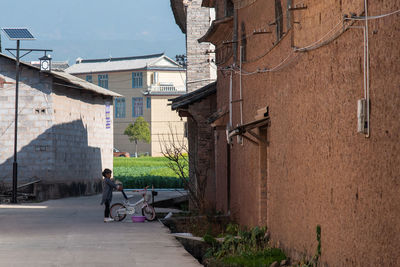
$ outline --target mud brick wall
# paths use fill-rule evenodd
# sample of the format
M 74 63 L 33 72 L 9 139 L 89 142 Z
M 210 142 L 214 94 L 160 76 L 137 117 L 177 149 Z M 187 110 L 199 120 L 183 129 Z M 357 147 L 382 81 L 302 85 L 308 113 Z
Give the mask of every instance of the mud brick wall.
M 269 143 L 262 155 L 259 147 L 245 140 L 243 145 L 237 144 L 235 139 L 231 152 L 231 201 L 230 210 L 233 218 L 244 225 L 267 225 L 272 239 L 287 251 L 290 256 L 314 255 L 317 246 L 315 228 L 320 224 L 322 231 L 322 266 L 399 266 L 400 237 L 398 233 L 400 229 L 400 124 L 398 117 L 400 110 L 400 55 L 398 46 L 400 39 L 400 21 L 399 14 L 369 22 L 371 121 L 371 137 L 367 138 L 357 132 L 357 100 L 363 98 L 363 33 L 361 29 L 350 29 L 329 44 L 305 53 L 297 53 L 280 71 L 243 76 L 243 110 L 244 123 L 253 121 L 258 109 L 267 105 L 270 109 L 271 125 L 264 134 Z M 247 57 L 242 68 L 249 72 L 266 68 L 270 69 L 284 61 L 295 47 L 302 47 L 316 42 L 340 22 L 344 14 L 354 13 L 361 16 L 364 11 L 364 1 L 306 1 L 307 9 L 293 12 L 291 17 L 295 23 L 291 29 L 287 28 L 286 0 L 282 2 L 285 36 L 277 43 L 274 26 L 267 25 L 275 19 L 274 1 L 259 1 L 238 11 L 238 29 L 243 21 L 248 35 L 255 29 L 268 28 L 274 33 L 252 36 L 247 39 Z M 229 98 L 229 72 L 218 71 L 217 108 L 227 107 Z M 373 16 L 391 12 L 400 9 L 399 1 L 384 0 L 380 1 L 369 1 L 369 15 Z M 226 170 L 216 166 L 218 206 L 226 207 L 227 191 L 220 188 L 226 185 Z M 228 159 L 223 131 L 217 131 L 217 166 L 226 166 Z M 239 99 L 239 75 L 235 72 L 233 82 L 233 99 Z M 240 122 L 239 104 L 233 104 L 233 126 Z M 262 169 L 266 170 L 266 187 L 262 177 Z M 266 190 L 268 199 L 262 197 Z M 231 58 L 226 67 L 233 63 Z M 363 25 L 362 21 L 353 25 Z

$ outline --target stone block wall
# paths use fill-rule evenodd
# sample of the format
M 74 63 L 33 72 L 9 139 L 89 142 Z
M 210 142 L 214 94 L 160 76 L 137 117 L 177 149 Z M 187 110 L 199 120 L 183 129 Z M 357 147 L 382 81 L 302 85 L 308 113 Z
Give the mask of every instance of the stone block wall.
M 188 1 L 187 12 L 186 47 L 187 45 L 187 91 L 190 92 L 203 87 L 216 79 L 216 69 L 209 63 L 215 59 L 215 55 L 206 53 L 207 50 L 214 50 L 214 46 L 209 43 L 199 43 L 198 41 L 207 31 L 210 26 L 212 11 L 210 8 L 205 8 L 201 7 L 202 0 L 194 0 Z
M 23 66 L 21 72 L 19 87 L 18 150 L 18 185 L 40 179 L 41 183 L 35 185 L 34 191 L 39 200 L 75 195 L 92 194 L 101 190 L 101 173 L 103 168 L 113 168 L 113 157 L 112 98 L 88 92 L 82 89 L 75 89 L 59 85 L 60 81 L 56 84 L 51 75 Z M 14 140 L 15 62 L 0 56 L 0 77 L 7 82 L 0 89 L 0 182 L 10 188 L 12 181 L 13 152 Z M 110 105 L 111 128 L 106 129 L 106 102 Z
M 54 137 L 56 176 L 65 181 L 69 179 L 89 180 L 96 178 L 101 178 L 102 169 L 107 168 L 112 169 L 113 163 L 112 151 L 113 145 L 113 128 L 106 129 L 106 102 L 110 104 L 110 117 L 112 126 L 112 99 L 78 90 L 73 90 L 60 86 L 55 86 L 53 91 L 54 107 L 54 122 L 55 126 L 53 131 Z M 73 173 L 68 171 L 73 169 Z
M 47 178 L 52 177 L 54 172 L 54 149 L 52 145 L 52 134 L 51 129 L 53 125 L 53 106 L 51 92 L 52 80 L 49 76 L 38 71 L 23 67 L 20 74 L 19 93 L 18 139 L 18 144 L 17 148 L 18 154 L 18 179 L 21 183 L 37 179 L 34 177 Z M 0 182 L 4 182 L 8 183 L 12 181 L 12 171 L 14 143 L 15 96 L 15 62 L 9 60 L 4 58 L 0 58 L 0 76 L 8 82 L 0 90 Z

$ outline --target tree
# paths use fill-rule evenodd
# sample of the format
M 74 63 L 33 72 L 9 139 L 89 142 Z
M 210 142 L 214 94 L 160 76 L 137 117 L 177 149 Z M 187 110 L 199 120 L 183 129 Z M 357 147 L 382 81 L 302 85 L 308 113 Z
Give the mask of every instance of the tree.
M 189 206 L 191 210 L 195 210 L 201 214 L 205 214 L 206 202 L 205 195 L 207 183 L 207 176 L 206 174 L 207 170 L 201 170 L 197 167 L 197 163 L 194 159 L 191 163 L 190 160 L 196 158 L 192 151 L 189 151 L 188 146 L 183 137 L 181 137 L 170 125 L 170 133 L 166 136 L 160 136 L 161 152 L 164 157 L 168 159 L 167 167 L 169 167 L 183 182 L 185 188 L 188 192 Z
M 143 117 L 138 117 L 134 123 L 133 125 L 131 122 L 125 130 L 123 134 L 128 136 L 130 142 L 135 142 L 135 157 L 137 157 L 137 145 L 138 141 L 142 141 L 148 143 L 150 143 L 151 138 L 150 135 L 150 129 L 149 124 L 145 121 Z

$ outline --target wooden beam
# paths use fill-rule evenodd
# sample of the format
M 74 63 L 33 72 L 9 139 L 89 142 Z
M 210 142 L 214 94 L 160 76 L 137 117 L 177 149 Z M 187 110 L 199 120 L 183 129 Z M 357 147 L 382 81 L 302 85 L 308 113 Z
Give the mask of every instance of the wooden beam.
M 253 140 L 245 135 L 242 135 L 243 138 L 247 140 L 256 145 L 259 145 L 259 143 Z
M 260 142 L 266 144 L 266 145 L 268 144 L 267 140 L 265 140 L 255 133 L 250 129 L 251 130 L 247 130 L 248 133 L 255 138 Z

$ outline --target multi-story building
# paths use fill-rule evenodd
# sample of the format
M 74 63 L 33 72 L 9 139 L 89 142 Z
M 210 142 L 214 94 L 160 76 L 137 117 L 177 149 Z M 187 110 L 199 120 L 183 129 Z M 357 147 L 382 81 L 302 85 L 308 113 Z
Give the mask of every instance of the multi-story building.
M 114 144 L 115 148 L 134 154 L 135 150 L 135 145 L 129 141 L 128 136 L 124 135 L 125 130 L 129 124 L 134 122 L 138 117 L 142 117 L 149 123 L 151 132 L 151 143 L 138 142 L 138 153 L 154 156 L 161 156 L 161 145 L 166 140 L 172 129 L 178 136 L 183 137 L 184 133 L 184 122 L 168 105 L 168 99 L 186 93 L 185 85 L 186 81 L 185 69 L 180 65 L 163 54 L 150 55 L 130 57 L 98 59 L 82 59 L 78 58 L 75 64 L 66 70 L 69 73 L 105 88 L 123 95 L 123 97 L 116 98 L 114 104 Z

